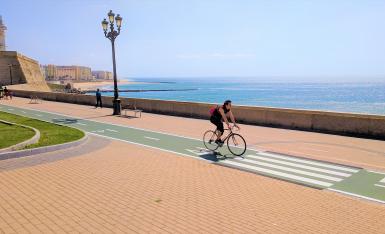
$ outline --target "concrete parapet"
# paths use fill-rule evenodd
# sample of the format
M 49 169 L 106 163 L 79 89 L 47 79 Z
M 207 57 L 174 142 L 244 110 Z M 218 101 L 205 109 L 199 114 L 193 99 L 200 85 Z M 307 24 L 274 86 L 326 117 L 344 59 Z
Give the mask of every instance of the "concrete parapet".
M 379 139 L 385 139 L 385 116 L 344 113 L 321 111 L 300 110 L 279 108 L 244 106 L 237 106 L 233 105 L 233 110 L 238 122 L 257 125 L 295 129 L 336 134 Z M 209 109 L 216 104 L 189 102 L 173 101 L 149 99 L 127 98 L 121 98 L 122 105 L 132 104 L 146 112 L 188 117 L 209 119 Z M 46 100 L 87 105 L 95 105 L 95 97 L 92 95 L 70 94 L 50 92 L 27 91 L 15 90 L 14 95 L 29 98 L 32 94 Z M 113 97 L 102 96 L 102 100 L 105 107 L 112 107 L 112 103 Z

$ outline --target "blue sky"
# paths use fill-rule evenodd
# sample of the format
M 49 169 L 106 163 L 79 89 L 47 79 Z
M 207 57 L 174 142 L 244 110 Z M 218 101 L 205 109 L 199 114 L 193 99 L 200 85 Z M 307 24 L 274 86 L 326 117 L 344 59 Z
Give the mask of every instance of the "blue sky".
M 367 0 L 312 1 L 254 0 L 109 0 L 102 1 L 95 0 L 0 0 L 0 12 L 7 27 L 7 40 L 8 50 L 16 50 L 45 64 L 70 65 L 74 64 L 88 66 L 95 70 L 112 70 L 111 53 L 111 45 L 103 34 L 100 23 L 110 9 L 124 17 L 122 31 L 116 42 L 118 76 L 125 77 L 240 77 L 240 79 L 300 81 L 385 81 L 385 1 Z

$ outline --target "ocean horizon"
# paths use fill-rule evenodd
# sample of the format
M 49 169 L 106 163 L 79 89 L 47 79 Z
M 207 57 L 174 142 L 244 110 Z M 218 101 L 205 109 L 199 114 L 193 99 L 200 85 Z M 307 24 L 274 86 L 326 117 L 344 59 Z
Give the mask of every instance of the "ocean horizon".
M 221 80 L 206 78 L 185 78 L 181 79 L 173 78 L 130 78 L 125 80 L 129 80 L 139 83 L 119 85 L 119 90 L 146 91 L 144 92 L 119 92 L 120 97 L 143 98 L 182 101 L 212 103 L 219 104 L 228 99 L 232 100 L 233 105 L 268 107 L 339 112 L 364 114 L 385 115 L 385 82 L 305 82 L 295 81 L 291 82 L 273 81 L 257 81 L 249 80 L 243 81 L 227 79 L 225 78 Z M 106 92 L 102 94 L 108 96 L 113 96 L 113 92 Z M 111 90 L 114 86 L 106 86 L 101 89 Z

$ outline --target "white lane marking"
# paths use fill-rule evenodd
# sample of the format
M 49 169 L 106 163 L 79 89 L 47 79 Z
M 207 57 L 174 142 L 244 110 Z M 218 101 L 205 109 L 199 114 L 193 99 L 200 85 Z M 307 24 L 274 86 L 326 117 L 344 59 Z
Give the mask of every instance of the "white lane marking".
M 325 173 L 335 175 L 344 177 L 348 177 L 352 175 L 350 174 L 334 171 L 326 169 L 317 168 L 317 167 L 308 166 L 300 164 L 283 161 L 278 160 L 260 156 L 251 155 L 247 155 L 247 157 L 248 157 L 260 160 L 272 162 L 282 164 L 289 166 L 311 170 Z
M 195 147 L 198 148 L 196 149 L 211 151 L 206 148 L 200 147 Z
M 196 148 L 202 152 L 202 151 L 205 152 L 212 153 L 213 151 L 206 148 L 200 147 L 194 147 Z
M 159 141 L 161 139 L 155 138 L 145 136 L 143 137 L 151 140 Z
M 27 113 L 25 111 L 21 111 L 23 113 Z
M 384 178 L 379 182 L 384 183 L 385 183 L 385 178 Z
M 208 154 L 211 154 L 211 152 L 203 152 L 199 150 L 189 149 L 184 149 L 187 151 L 194 154 L 201 156 Z
M 201 160 L 203 160 L 209 163 L 213 163 L 213 161 L 204 159 L 204 158 L 194 156 L 169 150 L 156 147 L 142 144 L 117 138 L 98 134 L 96 133 L 91 133 L 93 132 L 89 133 L 92 135 L 96 135 L 96 136 L 105 138 L 109 139 L 116 140 L 124 142 L 141 146 L 149 148 L 156 149 L 163 151 L 180 155 L 190 157 Z
M 283 171 L 293 172 L 299 174 L 311 176 L 333 181 L 338 181 L 336 182 L 343 181 L 341 180 L 343 179 L 330 176 L 320 174 L 311 172 L 304 171 L 300 170 L 272 164 L 268 163 L 265 163 L 257 161 L 246 159 L 235 158 L 235 160 L 251 163 L 251 164 L 264 166 L 276 169 L 285 170 Z
M 353 172 L 358 172 L 359 170 L 360 169 L 345 168 L 347 167 L 337 166 L 333 165 L 319 162 L 301 159 L 295 158 L 293 157 L 280 155 L 268 153 L 257 153 L 260 155 L 281 159 L 285 159 L 285 160 L 297 162 L 304 163 L 312 165 L 321 166 L 344 171 Z
M 118 132 L 118 131 L 110 129 L 106 129 L 106 131 L 114 132 Z
M 84 125 L 82 126 L 88 125 L 83 123 L 78 122 L 77 124 L 80 125 Z
M 14 109 L 7 108 L 9 109 L 7 110 L 13 111 Z
M 384 172 L 380 172 L 371 170 L 366 170 L 369 172 L 374 173 L 381 174 L 385 175 L 385 173 Z M 385 181 L 385 178 L 384 179 Z
M 322 181 L 317 180 L 303 177 L 290 174 L 267 169 L 259 167 L 253 166 L 226 160 L 219 163 L 222 164 L 224 164 L 241 167 L 241 168 L 245 168 L 253 170 L 258 172 L 262 172 L 291 179 L 299 181 L 305 182 L 322 186 L 327 187 L 329 187 L 333 185 L 333 184 Z
M 379 200 L 380 199 L 376 199 L 369 197 L 360 195 L 348 192 L 347 192 L 340 190 L 329 188 L 326 189 L 337 192 L 344 194 L 345 194 L 357 197 L 362 198 L 369 200 L 374 201 L 385 204 L 385 201 Z
M 40 117 L 44 116 L 40 114 L 35 114 L 36 116 Z
M 99 130 L 95 132 L 104 133 L 104 130 Z
M 385 188 L 385 185 L 375 184 L 374 185 L 376 186 Z

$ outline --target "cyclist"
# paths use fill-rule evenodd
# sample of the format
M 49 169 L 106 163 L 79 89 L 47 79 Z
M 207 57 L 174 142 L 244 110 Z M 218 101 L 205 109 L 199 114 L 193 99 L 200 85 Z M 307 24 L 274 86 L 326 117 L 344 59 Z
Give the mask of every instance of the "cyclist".
M 221 140 L 221 136 L 222 136 L 224 132 L 224 128 L 223 121 L 227 124 L 228 128 L 230 128 L 230 125 L 227 116 L 229 116 L 231 120 L 234 125 L 234 127 L 241 128 L 235 123 L 235 119 L 233 114 L 231 110 L 231 100 L 226 100 L 222 106 L 216 106 L 214 110 L 210 111 L 212 113 L 210 118 L 210 122 L 214 124 L 217 128 L 216 130 L 217 134 L 217 138 L 215 141 L 215 143 L 221 146 L 224 142 Z

